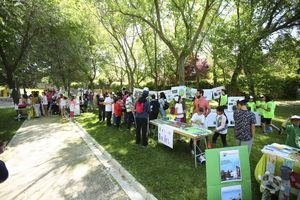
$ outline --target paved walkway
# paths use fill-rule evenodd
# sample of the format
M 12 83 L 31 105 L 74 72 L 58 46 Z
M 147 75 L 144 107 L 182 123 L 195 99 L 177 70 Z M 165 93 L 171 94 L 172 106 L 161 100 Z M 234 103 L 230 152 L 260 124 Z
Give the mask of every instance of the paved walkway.
M 87 146 L 78 133 L 77 127 L 72 126 L 68 123 L 61 123 L 57 117 L 36 119 L 25 122 L 11 142 L 8 148 L 0 158 L 5 161 L 10 173 L 8 180 L 0 185 L 0 199 L 7 200 L 13 200 L 20 199 L 24 200 L 39 199 L 49 199 L 53 200 L 66 199 L 85 199 L 90 200 L 101 199 L 105 200 L 112 199 L 118 200 L 129 199 L 125 192 L 121 188 Z

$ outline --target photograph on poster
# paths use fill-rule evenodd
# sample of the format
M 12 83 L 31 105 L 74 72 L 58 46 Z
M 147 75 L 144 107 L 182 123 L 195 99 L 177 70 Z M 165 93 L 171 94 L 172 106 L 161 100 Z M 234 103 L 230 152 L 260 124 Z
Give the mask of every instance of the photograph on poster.
M 239 151 L 237 150 L 229 150 L 227 151 L 220 151 L 220 170 L 221 182 L 242 181 L 241 180 L 241 171 L 240 162 Z
M 220 87 L 213 88 L 212 91 L 212 95 L 213 99 L 217 99 L 220 98 L 222 89 L 226 89 L 225 88 L 224 86 L 220 86 Z
M 138 88 L 134 88 L 133 93 L 134 100 L 135 99 L 137 99 L 142 95 L 143 91 L 143 90 Z
M 221 190 L 222 200 L 242 200 L 242 190 L 241 185 L 236 185 L 232 186 L 222 187 Z
M 209 101 L 212 100 L 212 93 L 213 93 L 212 89 L 203 89 L 203 93 L 204 91 L 203 95 L 205 98 L 205 99 Z

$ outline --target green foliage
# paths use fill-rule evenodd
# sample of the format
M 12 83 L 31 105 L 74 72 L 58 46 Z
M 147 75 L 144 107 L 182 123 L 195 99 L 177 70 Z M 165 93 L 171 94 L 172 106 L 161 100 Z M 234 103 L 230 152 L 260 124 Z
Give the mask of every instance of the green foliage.
M 0 133 L 0 141 L 10 141 L 15 134 L 18 129 L 21 125 L 23 121 L 17 121 L 14 119 L 16 116 L 16 112 L 14 109 L 10 108 L 1 108 L 0 111 L 1 118 L 0 121 L 0 128 L 1 126 Z

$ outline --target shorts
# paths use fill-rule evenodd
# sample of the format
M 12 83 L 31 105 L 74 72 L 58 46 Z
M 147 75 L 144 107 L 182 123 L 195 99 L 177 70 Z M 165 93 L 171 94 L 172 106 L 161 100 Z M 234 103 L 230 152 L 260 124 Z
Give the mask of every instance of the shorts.
M 262 118 L 262 121 L 261 122 L 266 124 L 269 125 L 271 124 L 272 120 L 271 118 Z

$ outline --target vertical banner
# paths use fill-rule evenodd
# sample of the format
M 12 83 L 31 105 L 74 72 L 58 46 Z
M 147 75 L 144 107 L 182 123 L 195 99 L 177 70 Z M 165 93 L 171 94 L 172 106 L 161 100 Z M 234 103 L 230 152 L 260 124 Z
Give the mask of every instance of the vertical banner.
M 172 127 L 167 125 L 161 124 L 159 124 L 158 127 L 158 141 L 163 144 L 173 149 L 173 135 L 174 131 Z

